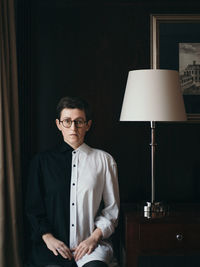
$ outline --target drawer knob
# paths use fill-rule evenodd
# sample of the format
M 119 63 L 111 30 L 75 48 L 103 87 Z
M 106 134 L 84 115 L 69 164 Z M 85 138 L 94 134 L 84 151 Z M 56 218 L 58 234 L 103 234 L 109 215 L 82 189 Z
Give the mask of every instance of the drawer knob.
M 177 233 L 176 238 L 178 241 L 182 241 L 183 239 L 183 235 L 182 234 L 178 234 Z

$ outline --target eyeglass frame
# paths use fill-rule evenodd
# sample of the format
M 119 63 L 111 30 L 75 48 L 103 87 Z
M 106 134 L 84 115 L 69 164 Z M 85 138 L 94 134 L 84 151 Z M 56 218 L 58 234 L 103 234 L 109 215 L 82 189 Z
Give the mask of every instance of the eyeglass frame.
M 67 120 L 65 119 L 61 121 L 59 118 L 59 123 L 63 123 L 62 124 L 64 128 L 69 128 L 73 125 L 71 124 L 74 123 L 76 128 L 83 128 L 84 124 L 87 124 L 88 123 L 87 119 L 86 121 L 83 121 L 83 126 L 79 127 L 78 125 L 77 127 L 77 123 L 78 119 L 72 120 L 70 120 L 70 126 L 68 127 L 64 126 L 63 121 Z

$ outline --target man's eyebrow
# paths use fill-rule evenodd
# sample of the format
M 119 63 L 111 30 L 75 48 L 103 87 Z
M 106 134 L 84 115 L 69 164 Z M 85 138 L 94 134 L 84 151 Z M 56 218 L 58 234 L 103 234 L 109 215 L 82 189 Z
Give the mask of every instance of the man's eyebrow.
M 81 119 L 85 120 L 86 119 L 82 117 L 78 117 L 73 120 L 76 120 Z M 70 117 L 63 117 L 63 119 L 71 119 L 72 121 L 72 118 Z

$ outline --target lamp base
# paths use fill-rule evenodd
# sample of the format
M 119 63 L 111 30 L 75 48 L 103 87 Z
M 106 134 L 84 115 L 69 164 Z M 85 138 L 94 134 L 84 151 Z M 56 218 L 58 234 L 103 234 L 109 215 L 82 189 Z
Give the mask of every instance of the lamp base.
M 166 216 L 168 214 L 169 208 L 166 204 L 165 206 L 162 202 L 146 202 L 146 205 L 144 207 L 144 217 L 149 218 L 160 218 Z

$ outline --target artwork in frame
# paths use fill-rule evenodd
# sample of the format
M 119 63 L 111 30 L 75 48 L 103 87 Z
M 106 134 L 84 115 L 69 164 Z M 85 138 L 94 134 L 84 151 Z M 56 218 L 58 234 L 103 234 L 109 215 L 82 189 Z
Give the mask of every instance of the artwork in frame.
M 180 74 L 181 87 L 188 119 L 192 121 L 200 121 L 200 14 L 152 14 L 150 18 L 151 32 L 150 44 L 151 50 L 151 68 L 177 70 Z

